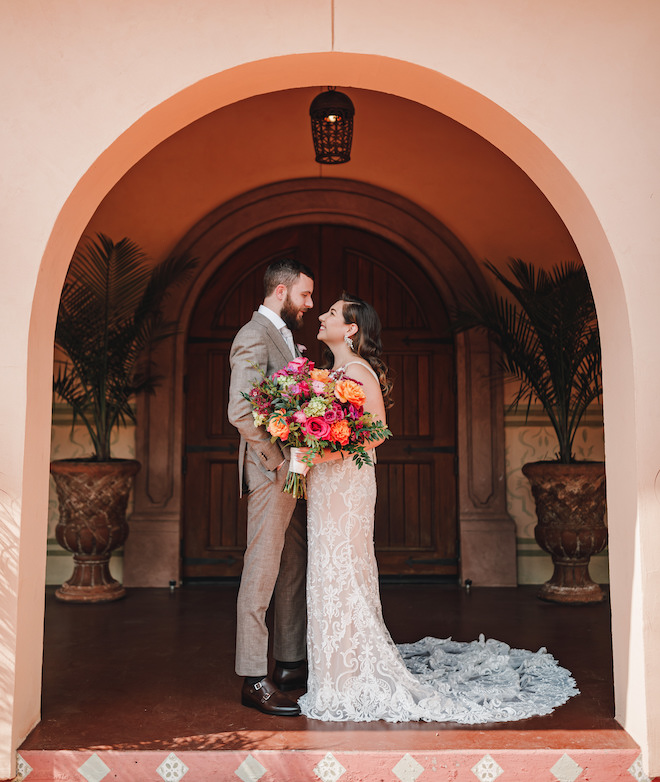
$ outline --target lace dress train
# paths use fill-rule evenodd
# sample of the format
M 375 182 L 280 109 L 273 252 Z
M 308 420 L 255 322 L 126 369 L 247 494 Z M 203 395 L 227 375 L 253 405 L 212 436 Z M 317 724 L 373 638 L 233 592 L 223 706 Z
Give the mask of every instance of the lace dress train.
M 483 637 L 468 643 L 428 637 L 411 644 L 394 645 L 382 617 L 373 535 L 376 488 L 374 467 L 364 466 L 359 471 L 353 459 L 326 462 L 314 467 L 308 475 L 308 553 L 307 592 L 308 624 L 307 637 L 309 672 L 307 692 L 299 701 L 303 715 L 325 721 L 449 721 L 466 724 L 516 720 L 548 713 L 578 692 L 572 677 L 545 649 L 533 652 L 511 648 L 504 643 Z

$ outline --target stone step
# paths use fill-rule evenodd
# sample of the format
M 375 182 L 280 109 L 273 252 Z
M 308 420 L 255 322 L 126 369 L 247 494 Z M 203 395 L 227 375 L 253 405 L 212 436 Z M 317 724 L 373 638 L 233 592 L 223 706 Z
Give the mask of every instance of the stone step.
M 162 782 L 219 782 L 240 780 L 246 782 L 397 782 L 553 782 L 651 782 L 643 771 L 638 747 L 629 739 L 630 746 L 590 748 L 495 748 L 486 743 L 466 749 L 456 747 L 405 751 L 401 749 L 332 750 L 332 736 L 328 735 L 325 750 L 260 750 L 255 747 L 250 750 L 199 750 L 168 748 L 153 750 L 99 748 L 93 750 L 20 750 L 18 757 L 18 782 Z

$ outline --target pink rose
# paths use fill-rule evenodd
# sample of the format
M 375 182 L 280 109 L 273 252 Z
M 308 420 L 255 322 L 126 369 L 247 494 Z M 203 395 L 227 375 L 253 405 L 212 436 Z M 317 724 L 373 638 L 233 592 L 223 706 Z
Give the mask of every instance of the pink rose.
M 308 418 L 301 426 L 302 431 L 318 440 L 327 439 L 331 431 L 330 426 L 324 419 L 317 417 Z
M 298 423 L 303 423 L 307 421 L 307 417 L 303 411 L 296 411 L 293 415 L 293 420 Z
M 340 408 L 334 406 L 325 411 L 324 418 L 329 424 L 335 423 L 340 420 L 344 417 L 343 412 Z
M 287 370 L 293 373 L 299 373 L 305 366 L 308 362 L 308 360 L 302 357 L 297 357 L 288 362 L 286 366 Z
M 326 384 L 319 380 L 312 380 L 312 387 L 315 394 L 322 394 L 325 390 Z

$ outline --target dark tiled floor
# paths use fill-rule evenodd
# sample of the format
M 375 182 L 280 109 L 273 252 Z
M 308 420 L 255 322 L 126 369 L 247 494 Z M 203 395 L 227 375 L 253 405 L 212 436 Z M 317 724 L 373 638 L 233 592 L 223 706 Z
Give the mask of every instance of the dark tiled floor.
M 316 749 L 331 745 L 335 749 L 394 749 L 400 745 L 466 747 L 486 742 L 490 748 L 603 747 L 631 746 L 631 740 L 614 720 L 609 605 L 563 606 L 538 601 L 535 586 L 512 589 L 474 588 L 470 594 L 454 586 L 427 584 L 385 584 L 382 588 L 384 616 L 396 642 L 408 642 L 426 635 L 470 640 L 482 633 L 516 646 L 535 650 L 544 645 L 574 675 L 581 693 L 550 715 L 517 722 L 466 727 L 449 724 L 410 723 L 325 724 L 301 718 L 271 718 L 239 705 L 240 680 L 233 673 L 236 584 L 187 585 L 173 592 L 153 589 L 131 590 L 124 600 L 109 604 L 73 605 L 57 602 L 51 589 L 47 589 L 42 721 L 27 739 L 22 749 L 156 749 L 175 746 L 181 749 Z

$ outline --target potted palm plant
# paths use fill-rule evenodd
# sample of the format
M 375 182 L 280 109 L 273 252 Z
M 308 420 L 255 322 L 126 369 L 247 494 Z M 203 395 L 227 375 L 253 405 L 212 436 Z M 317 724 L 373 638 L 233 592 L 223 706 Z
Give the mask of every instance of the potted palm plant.
M 111 437 L 115 428 L 135 419 L 133 400 L 136 394 L 153 390 L 156 380 L 151 371 L 148 351 L 154 343 L 173 334 L 172 325 L 164 321 L 162 304 L 169 289 L 184 279 L 196 262 L 186 256 L 173 256 L 156 265 L 150 264 L 144 251 L 127 237 L 116 243 L 101 233 L 94 239 L 86 239 L 76 251 L 62 292 L 55 335 L 55 344 L 59 351 L 54 378 L 54 393 L 71 407 L 74 425 L 80 421 L 90 435 L 94 453 L 88 459 L 69 459 L 53 461 L 50 466 L 56 485 L 60 515 L 56 536 L 59 544 L 73 553 L 74 575 L 55 592 L 59 599 L 72 602 L 98 602 L 118 599 L 124 595 L 124 587 L 111 576 L 109 566 L 111 554 L 127 537 L 126 509 L 132 481 L 140 466 L 136 460 L 113 459 L 111 455 Z
M 473 327 L 486 329 L 500 349 L 502 370 L 519 384 L 512 405 L 515 409 L 522 403 L 539 402 L 550 420 L 558 441 L 556 460 L 526 463 L 522 469 L 531 484 L 537 515 L 535 537 L 539 545 L 552 556 L 554 567 L 553 577 L 542 586 L 539 597 L 555 602 L 570 603 L 598 602 L 603 599 L 602 589 L 590 577 L 588 567 L 591 556 L 603 550 L 607 541 L 605 518 L 605 474 L 603 462 L 576 461 L 573 450 L 575 435 L 587 408 L 602 396 L 601 353 L 595 306 L 585 268 L 579 263 L 563 263 L 550 271 L 538 270 L 519 259 L 510 259 L 508 277 L 489 263 L 485 265 L 507 291 L 506 296 L 490 292 L 466 298 L 454 314 L 456 329 L 461 330 Z

